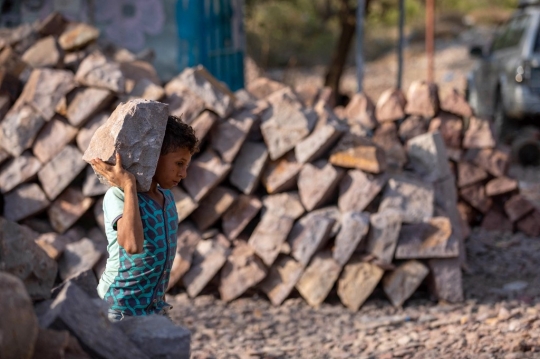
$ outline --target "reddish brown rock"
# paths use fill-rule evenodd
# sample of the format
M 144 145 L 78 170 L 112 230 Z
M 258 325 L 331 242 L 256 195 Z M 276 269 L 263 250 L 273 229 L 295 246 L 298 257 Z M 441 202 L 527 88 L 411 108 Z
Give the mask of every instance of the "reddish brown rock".
M 510 157 L 508 151 L 501 149 L 485 149 L 481 150 L 475 149 L 471 149 L 466 152 L 464 159 L 471 162 L 484 169 L 494 176 L 497 177 L 505 176 L 509 165 Z
M 217 115 L 210 111 L 203 111 L 200 115 L 195 118 L 191 124 L 192 127 L 195 132 L 196 137 L 198 138 L 201 143 L 205 140 L 207 135 L 213 127 L 216 122 L 218 122 L 219 118 Z
M 200 240 L 193 254 L 192 264 L 190 269 L 182 278 L 184 286 L 185 286 L 188 294 L 192 298 L 198 295 L 219 271 L 225 263 L 229 254 L 229 249 L 225 247 L 216 239 L 209 240 Z
M 77 134 L 77 129 L 67 123 L 64 119 L 57 115 L 45 125 L 35 140 L 33 147 L 33 151 L 36 157 L 44 164 L 50 160 L 62 150 L 64 146 L 71 142 Z
M 92 117 L 88 122 L 87 120 L 86 124 L 81 128 L 80 128 L 76 138 L 76 142 L 78 147 L 82 152 L 86 151 L 90 143 L 92 137 L 99 127 L 103 125 L 107 120 L 109 116 L 107 112 L 102 112 Z
M 79 87 L 68 95 L 66 101 L 66 113 L 65 115 L 70 123 L 71 124 L 76 127 L 81 127 L 90 119 L 97 115 L 100 111 L 105 110 L 110 106 L 114 99 L 114 96 L 112 92 L 106 89 L 87 87 Z
M 255 285 L 265 278 L 267 270 L 263 263 L 255 254 L 253 249 L 244 242 L 238 242 L 227 259 L 221 271 L 219 290 L 221 299 L 227 302 L 234 300 L 251 287 Z
M 372 138 L 374 143 L 384 150 L 387 164 L 389 169 L 396 170 L 401 170 L 407 162 L 407 155 L 405 150 L 398 137 L 396 125 L 392 122 L 387 122 L 379 125 L 376 130 Z
M 429 126 L 429 132 L 433 132 L 438 131 L 441 135 L 447 147 L 454 148 L 461 148 L 462 135 L 463 129 L 463 120 L 459 117 L 449 113 L 445 112 L 441 112 L 438 117 L 431 120 Z
M 407 102 L 405 112 L 408 114 L 421 116 L 427 118 L 431 118 L 437 115 L 440 108 L 440 104 L 437 84 L 424 81 L 414 81 L 410 86 L 407 93 Z
M 104 124 L 96 130 L 82 159 L 88 162 L 97 158 L 111 164 L 115 164 L 117 152 L 121 155 L 123 168 L 134 175 L 137 182 L 137 191 L 149 191 L 156 168 L 156 164 L 160 155 L 162 143 L 168 116 L 167 105 L 158 102 L 143 100 L 133 100 L 123 104 L 119 105 Z M 102 183 L 109 184 L 106 179 L 97 174 Z
M 340 140 L 332 152 L 329 161 L 334 165 L 347 168 L 354 168 L 373 173 L 378 173 L 383 172 L 386 168 L 386 160 L 384 151 L 367 138 L 348 133 Z
M 413 178 L 409 178 L 404 176 L 397 176 L 389 180 L 383 195 L 382 201 L 379 207 L 379 212 L 388 209 L 394 209 L 402 213 L 402 221 L 406 223 L 414 223 L 426 221 L 432 218 L 434 211 L 434 189 L 432 185 L 428 183 L 421 182 Z
M 0 122 L 0 142 L 5 150 L 15 157 L 20 156 L 25 150 L 30 148 L 39 132 L 45 123 L 45 119 L 34 110 L 31 106 L 23 105 L 18 110 L 13 107 L 6 115 L 2 122 Z
M 458 259 L 432 259 L 427 262 L 430 270 L 429 283 L 430 281 L 430 289 L 437 299 L 447 302 L 454 303 L 458 303 L 463 301 L 464 297 L 462 283 L 461 265 Z
M 70 187 L 63 192 L 52 204 L 48 211 L 49 218 L 54 229 L 59 233 L 63 233 L 73 225 L 94 203 L 94 199 L 89 197 L 85 197 L 79 189 Z
M 179 224 L 177 232 L 178 233 L 176 255 L 173 262 L 167 290 L 168 290 L 175 286 L 189 269 L 191 265 L 193 256 L 198 244 L 202 239 L 202 235 L 192 223 L 188 221 L 186 221 Z
M 491 148 L 495 147 L 496 143 L 492 127 L 489 120 L 476 117 L 471 117 L 469 121 L 469 125 L 464 135 L 463 142 L 463 147 L 469 149 L 476 148 L 478 149 Z
M 491 208 L 485 215 L 481 223 L 481 227 L 486 230 L 490 231 L 509 232 L 513 232 L 513 225 L 511 221 L 505 216 L 503 212 L 495 208 Z
M 4 166 L 0 168 L 0 193 L 7 193 L 20 184 L 29 180 L 34 177 L 41 168 L 41 163 L 34 157 L 27 153 L 22 155 L 7 162 Z
M 345 171 L 339 168 L 333 166 L 324 160 L 320 160 L 312 164 L 309 163 L 304 165 L 300 172 L 298 179 L 298 186 L 300 198 L 307 211 L 310 211 L 323 205 L 334 195 L 335 190 L 341 179 L 345 173 Z
M 369 231 L 369 216 L 367 213 L 350 211 L 352 212 L 344 212 L 340 220 L 341 224 L 341 228 L 335 240 L 335 244 L 333 250 L 333 257 L 336 261 L 336 262 L 342 266 L 346 264 L 349 260 L 360 243 Z
M 85 86 L 99 88 L 109 90 L 115 93 L 125 93 L 125 79 L 119 64 L 108 59 L 99 51 L 94 51 L 83 60 L 79 66 L 75 78 L 77 82 Z
M 488 212 L 492 205 L 492 201 L 486 194 L 484 186 L 480 184 L 475 184 L 467 187 L 462 188 L 460 191 L 460 196 L 471 205 L 478 210 L 484 214 Z
M 311 263 L 306 269 L 296 284 L 296 288 L 309 305 L 316 307 L 320 305 L 325 299 L 331 290 L 339 276 L 342 267 L 333 259 L 330 251 L 325 251 L 317 254 L 313 259 Z
M 457 166 L 458 171 L 457 178 L 457 183 L 459 188 L 465 187 L 472 184 L 483 181 L 488 177 L 488 173 L 483 169 L 472 164 L 466 161 L 460 161 Z
M 34 68 L 47 67 L 55 67 L 62 63 L 63 56 L 63 52 L 53 36 L 49 36 L 39 40 L 22 55 L 22 60 Z
M 350 263 L 346 265 L 340 278 L 338 284 L 338 294 L 342 303 L 348 308 L 353 311 L 356 312 L 369 297 L 380 281 L 385 271 L 376 265 L 362 261 L 358 258 L 353 258 Z
M 393 260 L 399 237 L 402 226 L 402 215 L 397 211 L 390 209 L 370 215 L 369 219 L 370 229 L 366 242 L 366 252 L 371 254 L 378 258 L 381 263 L 390 264 Z
M 198 202 L 202 199 L 225 178 L 231 169 L 231 165 L 221 160 L 215 152 L 211 150 L 207 150 L 196 158 L 191 164 L 187 178 L 182 181 L 183 186 L 194 200 Z
M 198 207 L 198 203 L 193 200 L 190 196 L 179 187 L 173 187 L 171 190 L 174 197 L 178 215 L 179 222 L 182 222 L 186 218 Z
M 233 190 L 222 186 L 217 186 L 200 202 L 198 208 L 192 213 L 191 217 L 199 229 L 199 230 L 204 231 L 214 224 L 231 206 L 236 199 L 238 193 Z
M 33 300 L 41 300 L 50 298 L 50 292 L 53 286 L 57 273 L 57 263 L 47 255 L 34 241 L 39 237 L 38 233 L 31 230 L 28 227 L 19 225 L 0 217 L 0 246 L 3 250 L 0 253 L 0 267 L 4 271 L 14 275 L 23 281 L 28 293 Z
M 441 102 L 441 109 L 443 110 L 465 118 L 473 116 L 473 112 L 470 106 L 467 102 L 465 98 L 454 88 Z
M 77 49 L 82 48 L 94 41 L 99 37 L 99 30 L 92 26 L 82 23 L 77 23 L 79 24 L 74 24 L 66 29 L 61 35 L 59 39 L 59 43 L 62 48 L 67 51 L 72 51 Z
M 222 118 L 226 118 L 231 114 L 234 109 L 234 94 L 221 82 L 216 79 L 201 65 L 191 68 L 186 68 L 178 77 L 183 84 L 192 92 L 203 100 L 206 108 L 211 110 L 218 114 Z
M 38 184 L 33 183 L 31 184 L 24 184 L 16 188 L 12 191 L 5 195 L 4 214 L 5 218 L 14 222 L 19 221 L 43 211 L 48 207 L 50 203 Z
M 398 133 L 401 140 L 405 143 L 410 139 L 417 136 L 425 133 L 428 129 L 428 121 L 420 116 L 409 116 L 400 124 Z
M 6 69 L 6 71 L 16 78 L 20 76 L 22 72 L 28 69 L 26 64 L 15 51 L 11 46 L 5 46 L 0 53 L 0 66 Z
M 485 187 L 486 195 L 492 197 L 490 196 L 495 196 L 508 193 L 514 191 L 518 189 L 518 183 L 516 180 L 506 177 L 500 177 L 493 179 L 487 183 Z
M 342 212 L 355 211 L 362 212 L 369 205 L 382 189 L 386 183 L 387 179 L 385 175 L 376 176 L 370 175 L 358 170 L 349 170 L 339 185 L 339 195 L 338 204 L 339 208 Z
M 268 152 L 264 143 L 250 142 L 245 142 L 240 151 L 235 161 L 229 180 L 234 186 L 247 195 L 251 194 L 258 188 L 259 181 L 268 158 Z
M 225 162 L 232 163 L 237 155 L 245 140 L 254 122 L 254 116 L 245 112 L 232 116 L 228 119 L 216 125 L 213 130 L 211 144 L 212 142 L 212 147 L 221 157 Z
M 253 218 L 258 214 L 262 206 L 262 202 L 255 196 L 244 195 L 240 195 L 224 214 L 222 218 L 222 226 L 224 234 L 230 240 L 235 240 Z
M 537 210 L 535 210 L 530 213 L 526 215 L 521 219 L 516 222 L 517 228 L 518 230 L 531 237 L 536 237 L 540 236 L 540 212 Z
M 400 307 L 415 291 L 429 273 L 429 269 L 423 264 L 415 260 L 411 260 L 401 265 L 395 270 L 386 275 L 383 279 L 383 288 L 391 303 L 396 307 Z
M 269 270 L 266 278 L 260 283 L 259 288 L 266 293 L 272 304 L 276 306 L 280 305 L 290 294 L 303 272 L 304 266 L 288 256 L 280 256 Z
M 405 117 L 405 108 L 407 101 L 402 91 L 397 89 L 390 89 L 383 92 L 379 98 L 376 105 L 376 117 L 379 122 L 394 121 L 399 120 Z
M 401 229 L 395 254 L 395 259 L 441 258 L 457 257 L 459 254 L 459 244 L 452 232 L 452 228 L 450 220 L 445 217 L 433 217 L 429 222 L 409 224 L 404 224 Z
M 534 207 L 524 196 L 520 194 L 516 194 L 504 203 L 504 209 L 506 214 L 511 221 L 514 222 L 518 220 L 534 209 Z
M 347 119 L 347 121 L 350 125 L 354 124 L 358 124 L 368 129 L 374 129 L 377 124 L 377 120 L 375 117 L 375 106 L 372 100 L 366 95 L 362 93 L 356 93 L 351 99 L 344 111 L 344 114 Z
M 297 178 L 303 164 L 298 163 L 293 152 L 291 151 L 281 159 L 269 162 L 264 171 L 261 179 L 268 193 L 270 194 L 287 191 L 293 189 L 297 182 Z
M 2 294 L 0 297 L 0 304 L 2 308 L 2 319 L 0 322 L 0 331 L 2 334 L 2 340 L 0 343 L 0 357 L 7 359 L 32 359 L 39 330 L 38 321 L 32 303 L 32 301 L 26 290 L 22 281 L 15 276 L 4 272 L 0 272 L 0 286 L 2 289 Z
M 84 168 L 86 164 L 82 159 L 82 154 L 78 149 L 71 145 L 67 145 L 64 149 L 42 168 L 38 173 L 38 177 L 47 196 L 50 200 L 54 200 L 75 178 Z

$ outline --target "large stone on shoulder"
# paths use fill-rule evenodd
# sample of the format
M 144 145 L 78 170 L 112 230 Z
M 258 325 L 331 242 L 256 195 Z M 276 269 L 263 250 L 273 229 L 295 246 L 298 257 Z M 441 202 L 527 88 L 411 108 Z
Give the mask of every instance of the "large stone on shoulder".
M 118 151 L 121 155 L 123 167 L 134 175 L 137 181 L 137 190 L 144 192 L 149 190 L 159 157 L 168 117 L 167 105 L 159 102 L 144 100 L 133 100 L 123 104 L 119 105 L 106 122 L 95 133 L 82 159 L 88 162 L 93 159 L 99 158 L 108 163 L 115 164 L 115 155 Z M 99 178 L 102 182 L 106 183 L 105 178 Z

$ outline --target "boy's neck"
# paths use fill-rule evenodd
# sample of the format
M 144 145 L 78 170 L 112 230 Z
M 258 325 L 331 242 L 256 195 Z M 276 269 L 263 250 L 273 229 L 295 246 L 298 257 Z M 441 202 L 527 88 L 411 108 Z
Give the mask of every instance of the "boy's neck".
M 148 192 L 150 193 L 148 194 L 158 194 L 160 193 L 158 189 L 158 183 L 154 180 L 152 180 L 150 188 Z

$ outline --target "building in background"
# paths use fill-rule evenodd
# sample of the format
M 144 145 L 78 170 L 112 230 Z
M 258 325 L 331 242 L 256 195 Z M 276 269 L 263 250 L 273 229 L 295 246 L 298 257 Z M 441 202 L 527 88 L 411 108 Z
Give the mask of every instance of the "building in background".
M 244 86 L 244 69 L 245 35 L 243 25 L 243 0 L 0 0 L 0 27 L 11 27 L 41 19 L 56 11 L 61 13 L 70 20 L 90 23 L 100 29 L 102 37 L 135 53 L 150 48 L 155 52 L 154 65 L 163 81 L 168 81 L 184 68 L 201 64 L 207 68 L 215 77 L 224 82 L 234 91 Z

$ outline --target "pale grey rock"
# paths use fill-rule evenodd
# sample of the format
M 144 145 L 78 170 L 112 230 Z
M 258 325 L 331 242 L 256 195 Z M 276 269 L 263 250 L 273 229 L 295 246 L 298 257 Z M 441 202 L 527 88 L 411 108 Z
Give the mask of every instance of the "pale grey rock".
M 294 189 L 296 186 L 298 175 L 303 165 L 297 162 L 293 150 L 285 156 L 277 160 L 269 162 L 264 171 L 261 180 L 265 187 L 267 192 L 271 194 L 282 192 Z
M 296 288 L 309 305 L 316 307 L 320 305 L 327 297 L 339 276 L 342 266 L 340 265 L 333 259 L 330 251 L 322 251 L 324 252 L 317 253 L 296 284 Z
M 428 133 L 414 137 L 407 142 L 407 153 L 409 158 L 409 162 L 415 173 L 421 176 L 424 181 L 430 182 L 434 182 L 439 180 L 443 180 L 451 175 L 450 167 L 447 158 L 446 147 L 442 137 L 438 131 L 434 133 Z
M 73 187 L 68 188 L 61 194 L 56 199 L 48 210 L 48 214 L 51 224 L 56 231 L 60 233 L 63 233 L 71 227 L 94 203 L 94 199 L 89 197 L 85 197 L 80 189 Z
M 77 134 L 77 129 L 69 124 L 59 116 L 55 115 L 42 129 L 38 135 L 32 147 L 34 155 L 44 164 L 48 162 L 62 150 L 64 146 L 71 142 Z
M 302 203 L 308 212 L 326 203 L 333 196 L 338 184 L 345 173 L 343 169 L 334 167 L 325 160 L 321 160 L 312 164 L 308 163 L 303 166 L 298 177 L 298 185 L 299 193 Z
M 402 264 L 398 268 L 386 275 L 383 279 L 383 289 L 391 302 L 396 307 L 400 307 L 416 290 L 428 274 L 429 270 L 425 265 L 418 261 L 412 260 Z
M 29 105 L 24 105 L 17 110 L 13 108 L 8 112 L 3 120 L 0 124 L 0 143 L 2 143 L 2 147 L 10 154 L 15 157 L 19 156 L 27 149 L 31 148 L 32 145 L 41 128 L 45 125 L 45 119 Z
M 272 160 L 276 160 L 292 149 L 309 134 L 314 127 L 317 119 L 317 116 L 315 112 L 304 109 L 299 101 L 283 95 L 273 106 L 264 112 L 262 119 L 261 132 L 268 147 L 269 155 Z
M 241 113 L 230 117 L 230 118 L 216 125 L 212 132 L 212 137 L 211 141 L 212 147 L 221 157 L 225 162 L 232 163 L 242 146 L 254 122 L 254 117 L 248 113 Z
M 112 92 L 106 89 L 87 87 L 80 87 L 69 94 L 66 100 L 67 107 L 65 116 L 72 125 L 79 128 L 85 124 L 90 119 L 101 111 L 107 110 L 114 100 L 114 96 Z
M 9 161 L 4 166 L 0 168 L 0 193 L 7 193 L 20 184 L 30 179 L 35 176 L 42 166 L 39 160 L 27 153 L 26 153 Z
M 387 181 L 387 177 L 384 175 L 376 175 L 367 174 L 360 170 L 349 170 L 339 184 L 339 190 L 338 207 L 342 212 L 355 211 L 362 212 L 370 204 L 379 193 L 385 185 Z
M 291 248 L 291 256 L 297 260 L 305 266 L 307 266 L 312 257 L 316 252 L 324 247 L 330 237 L 331 230 L 334 224 L 334 219 L 315 214 L 309 213 L 303 218 L 297 222 L 296 222 L 289 235 L 288 242 Z
M 335 244 L 333 250 L 333 258 L 343 267 L 349 260 L 360 243 L 366 236 L 370 227 L 369 214 L 362 212 L 351 212 L 342 213 L 341 220 L 341 228 L 335 240 Z
M 4 202 L 5 200 L 4 211 L 5 218 L 12 221 L 19 221 L 36 214 L 46 209 L 50 204 L 50 203 L 45 194 L 37 184 L 33 183 L 31 184 L 24 184 L 16 188 L 12 191 L 5 195 Z
M 222 161 L 216 153 L 213 150 L 209 149 L 193 160 L 191 163 L 188 175 L 182 182 L 183 186 L 193 199 L 198 202 L 204 198 L 213 189 L 226 178 L 231 168 L 231 164 Z
M 425 81 L 414 81 L 410 86 L 407 93 L 407 104 L 405 110 L 407 114 L 418 115 L 427 118 L 432 118 L 436 116 L 440 109 L 439 93 L 437 84 Z
M 174 324 L 171 320 L 159 315 L 146 316 L 126 318 L 124 320 L 114 323 L 114 326 L 120 328 L 130 341 L 151 359 L 190 359 L 190 353 L 191 332 L 186 328 Z
M 178 77 L 184 85 L 203 100 L 207 109 L 211 110 L 218 114 L 222 118 L 226 118 L 231 114 L 234 109 L 234 94 L 222 83 L 216 79 L 201 65 L 194 68 L 186 68 Z
M 229 179 L 232 184 L 245 194 L 250 195 L 257 189 L 263 170 L 268 158 L 268 152 L 264 143 L 252 142 L 245 142 L 235 160 L 231 174 Z
M 351 126 L 356 124 L 368 129 L 373 130 L 377 125 L 377 120 L 375 117 L 375 106 L 373 102 L 366 94 L 362 93 L 356 93 L 351 99 L 347 106 L 344 110 L 344 114 L 347 119 L 347 121 Z
M 262 202 L 256 197 L 242 194 L 236 200 L 223 215 L 222 220 L 222 226 L 223 232 L 228 239 L 231 240 L 236 239 L 253 218 L 258 214 L 262 206 Z
M 38 177 L 47 196 L 50 200 L 54 200 L 77 176 L 85 167 L 86 163 L 82 159 L 82 153 L 75 147 L 71 145 L 67 145 L 64 149 L 41 169 L 38 173 Z
M 462 302 L 464 300 L 464 296 L 462 284 L 462 277 L 460 260 L 457 258 L 450 259 L 431 259 L 427 262 L 430 269 L 430 282 L 431 290 L 438 300 L 442 300 L 447 302 L 454 303 Z
M 33 300 L 40 300 L 50 298 L 50 290 L 52 289 L 57 273 L 57 263 L 42 250 L 34 241 L 40 236 L 35 232 L 26 227 L 0 217 L 0 247 L 2 250 L 0 253 L 0 268 L 4 271 L 14 275 L 23 281 L 30 296 Z
M 62 48 L 67 51 L 71 51 L 82 48 L 94 41 L 99 37 L 99 30 L 96 28 L 90 25 L 82 23 L 77 23 L 70 26 L 60 35 L 59 39 L 59 43 Z
M 175 200 L 175 204 L 177 209 L 178 217 L 179 222 L 181 222 L 191 214 L 198 207 L 198 203 L 193 200 L 187 193 L 177 186 L 172 188 L 171 190 L 173 194 Z
M 22 60 L 32 67 L 34 68 L 47 67 L 55 67 L 61 64 L 63 57 L 63 53 L 56 40 L 53 36 L 48 36 L 41 39 L 28 49 L 22 56 Z
M 107 163 L 116 164 L 115 156 L 117 151 L 121 155 L 123 167 L 136 177 L 138 191 L 147 192 L 150 188 L 160 153 L 168 116 L 167 105 L 158 102 L 143 100 L 132 100 L 117 107 L 105 124 L 96 130 L 88 148 L 82 158 L 87 162 L 98 157 Z M 106 184 L 105 179 L 99 178 Z
M 190 125 L 191 125 L 194 131 L 197 138 L 199 139 L 200 143 L 203 143 L 211 129 L 214 127 L 215 123 L 219 121 L 219 117 L 214 113 L 209 110 L 204 111 L 192 121 Z
M 87 238 L 83 238 L 83 239 L 66 245 L 64 252 L 59 261 L 58 264 L 59 273 L 62 280 L 66 280 L 86 270 L 91 270 L 101 257 L 102 255 L 95 242 Z
M 177 232 L 178 233 L 177 240 L 176 255 L 173 262 L 167 290 L 168 290 L 175 286 L 190 268 L 195 250 L 198 244 L 202 239 L 202 233 L 189 221 L 184 221 L 179 224 Z
M 280 256 L 273 265 L 269 269 L 267 277 L 260 283 L 259 288 L 266 293 L 268 297 L 274 306 L 279 306 L 289 295 L 294 288 L 304 270 L 304 266 L 290 257 L 286 256 Z
M 335 124 L 328 124 L 315 129 L 309 136 L 308 136 L 295 146 L 295 155 L 299 163 L 306 163 L 316 160 L 332 147 L 341 136 L 343 133 L 341 129 Z
M 390 209 L 389 209 L 370 215 L 370 231 L 366 243 L 366 252 L 374 255 L 383 263 L 388 264 L 392 263 L 400 234 L 402 221 L 402 216 L 400 212 Z
M 125 79 L 119 64 L 109 60 L 103 54 L 98 51 L 95 51 L 84 59 L 79 66 L 74 79 L 81 84 L 90 87 L 95 87 L 109 90 L 116 93 L 125 93 Z
M 170 114 L 180 117 L 185 123 L 190 124 L 205 110 L 205 104 L 203 100 L 184 85 L 180 79 L 177 77 L 167 83 L 165 87 L 166 95 L 165 103 L 169 104 Z
M 379 207 L 380 212 L 387 209 L 397 209 L 402 215 L 402 221 L 406 223 L 414 223 L 427 221 L 433 217 L 434 211 L 434 189 L 432 184 L 421 182 L 415 179 L 403 176 L 397 176 L 390 179 L 383 195 L 382 201 Z
M 237 195 L 237 192 L 229 188 L 222 186 L 218 186 L 211 191 L 199 204 L 198 208 L 192 213 L 191 218 L 195 223 L 199 229 L 199 230 L 204 231 L 210 227 L 229 209 L 236 199 Z

